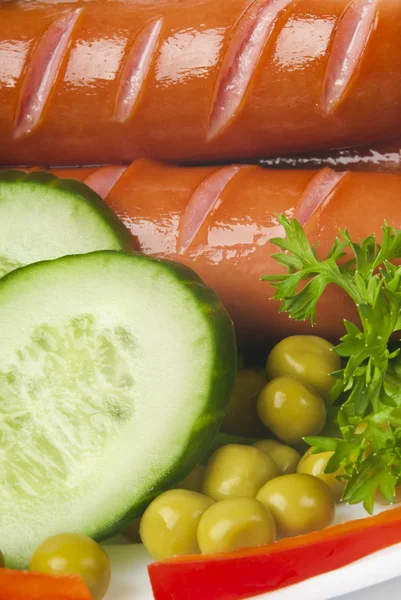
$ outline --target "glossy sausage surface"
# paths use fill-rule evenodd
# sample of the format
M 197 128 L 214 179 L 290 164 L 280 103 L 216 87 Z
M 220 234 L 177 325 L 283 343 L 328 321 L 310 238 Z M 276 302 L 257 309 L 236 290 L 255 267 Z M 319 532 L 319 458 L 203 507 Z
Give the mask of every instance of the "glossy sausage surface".
M 298 169 L 314 169 L 328 166 L 338 171 L 343 171 L 348 170 L 355 171 L 384 172 L 401 173 L 401 138 L 397 138 L 383 143 L 371 144 L 367 146 L 351 149 L 344 149 L 332 150 L 329 152 L 311 153 L 297 156 L 295 155 L 271 157 L 257 160 L 257 163 L 267 168 Z
M 240 344 L 247 346 L 266 346 L 279 338 L 299 332 L 312 332 L 308 323 L 297 323 L 278 313 L 278 303 L 269 300 L 273 292 L 269 284 L 259 280 L 261 275 L 279 273 L 278 265 L 271 256 L 276 249 L 269 240 L 283 234 L 275 215 L 283 213 L 290 217 L 295 216 L 303 223 L 310 241 L 319 243 L 320 253 L 326 254 L 339 230 L 347 228 L 354 238 L 365 237 L 375 232 L 380 235 L 384 220 L 401 229 L 401 175 L 376 173 L 337 173 L 327 168 L 319 171 L 302 171 L 266 170 L 256 166 L 234 165 L 219 167 L 175 167 L 140 159 L 126 167 L 107 167 L 96 171 L 84 169 L 54 171 L 58 175 L 78 178 L 100 192 L 130 230 L 135 239 L 135 248 L 147 254 L 180 261 L 190 266 L 218 293 L 234 320 Z M 315 333 L 336 341 L 344 332 L 343 318 L 356 318 L 347 297 L 336 288 L 328 288 L 318 306 Z
M 151 0 L 20 0 L 0 3 L 0 164 L 67 165 L 125 163 L 140 156 L 182 162 L 213 162 L 261 158 L 276 155 L 367 144 L 401 135 L 401 2 L 392 0 Z

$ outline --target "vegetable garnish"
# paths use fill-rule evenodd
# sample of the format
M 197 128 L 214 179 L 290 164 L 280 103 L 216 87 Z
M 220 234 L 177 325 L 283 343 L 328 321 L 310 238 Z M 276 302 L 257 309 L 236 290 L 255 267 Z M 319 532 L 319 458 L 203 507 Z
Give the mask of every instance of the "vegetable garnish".
M 220 600 L 241 600 L 252 596 L 277 590 L 315 576 L 330 572 L 401 541 L 401 508 L 397 507 L 374 516 L 344 523 L 293 538 L 285 538 L 274 544 L 255 548 L 246 548 L 237 552 L 203 555 L 180 556 L 151 564 L 148 568 L 155 600 L 186 600 L 194 598 Z
M 62 576 L 57 576 L 40 573 L 34 573 L 26 571 L 19 571 L 7 569 L 0 569 L 0 600 L 92 600 L 90 592 L 80 576 L 76 575 Z
M 18 269 L 0 279 L 0 421 L 1 441 L 0 544 L 8 567 L 25 568 L 37 546 L 55 532 L 84 534 L 96 539 L 106 539 L 127 526 L 157 494 L 179 481 L 197 465 L 209 448 L 223 421 L 225 404 L 231 395 L 236 369 L 236 350 L 233 323 L 218 298 L 190 269 L 181 265 L 144 256 L 113 251 L 101 251 L 41 262 Z
M 270 240 L 282 251 L 272 256 L 288 273 L 261 277 L 276 289 L 274 299 L 281 301 L 280 311 L 297 320 L 310 319 L 313 326 L 316 319 L 316 306 L 328 284 L 336 284 L 348 294 L 355 304 L 360 318 L 360 325 L 344 320 L 346 333 L 334 350 L 344 361 L 344 368 L 332 374 L 337 380 L 326 399 L 330 415 L 338 425 L 343 439 L 319 437 L 307 437 L 305 441 L 314 446 L 314 452 L 334 451 L 325 471 L 332 474 L 342 465 L 346 482 L 343 499 L 352 504 L 362 502 L 369 513 L 373 512 L 375 494 L 379 490 L 388 502 L 392 502 L 396 487 L 401 480 L 401 366 L 400 347 L 393 347 L 393 335 L 401 330 L 401 267 L 390 262 L 401 258 L 401 232 L 384 224 L 381 245 L 377 243 L 375 235 L 371 235 L 360 244 L 352 241 L 347 230 L 340 231 L 326 258 L 320 259 L 317 254 L 317 245 L 311 246 L 300 222 L 280 215 L 279 222 L 283 227 L 287 237 Z

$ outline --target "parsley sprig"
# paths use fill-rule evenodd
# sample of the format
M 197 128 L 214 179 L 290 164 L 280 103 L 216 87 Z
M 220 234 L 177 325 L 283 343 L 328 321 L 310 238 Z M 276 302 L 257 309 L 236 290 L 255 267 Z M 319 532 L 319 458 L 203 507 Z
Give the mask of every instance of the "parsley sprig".
M 360 324 L 344 320 L 345 334 L 334 350 L 343 358 L 344 368 L 333 374 L 336 381 L 327 399 L 329 413 L 339 426 L 343 438 L 310 437 L 305 440 L 315 448 L 315 452 L 334 451 L 327 467 L 326 472 L 334 472 L 341 467 L 346 484 L 343 499 L 351 503 L 363 502 L 367 511 L 372 512 L 376 493 L 378 489 L 389 503 L 394 498 L 396 486 L 401 482 L 401 364 L 400 347 L 393 345 L 394 335 L 401 330 L 401 266 L 391 262 L 401 258 L 401 233 L 385 224 L 380 246 L 373 234 L 360 243 L 352 241 L 347 230 L 340 232 L 326 258 L 318 257 L 317 246 L 311 246 L 303 229 L 297 220 L 280 215 L 279 220 L 285 231 L 286 237 L 271 240 L 281 251 L 272 257 L 285 268 L 286 274 L 265 276 L 261 280 L 269 281 L 275 289 L 274 299 L 281 301 L 280 310 L 296 320 L 310 320 L 315 325 L 317 303 L 328 285 L 334 284 L 340 286 L 354 302 L 359 315 Z

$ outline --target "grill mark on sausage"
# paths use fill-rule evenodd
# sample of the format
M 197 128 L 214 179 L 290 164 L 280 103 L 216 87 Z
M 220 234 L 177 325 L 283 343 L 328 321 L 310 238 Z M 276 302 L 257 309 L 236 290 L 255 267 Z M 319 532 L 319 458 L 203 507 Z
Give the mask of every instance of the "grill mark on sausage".
M 347 174 L 347 172 L 337 172 L 327 167 L 325 167 L 312 177 L 305 189 L 301 198 L 296 208 L 294 216 L 303 227 L 322 204 L 334 191 Z
M 122 70 L 114 108 L 114 120 L 123 123 L 127 121 L 132 115 L 134 109 L 144 85 L 147 76 L 159 41 L 162 24 L 161 18 L 144 26 L 133 42 L 128 54 L 125 64 Z
M 325 75 L 321 103 L 321 109 L 327 115 L 333 112 L 343 98 L 355 75 L 362 59 L 375 23 L 377 12 L 377 0 L 353 0 L 348 6 L 340 19 L 339 23 L 334 36 Z
M 114 165 L 100 168 L 85 178 L 84 183 L 105 200 L 111 191 L 128 167 L 126 166 Z
M 251 80 L 265 47 L 273 32 L 280 14 L 292 4 L 294 0 L 267 0 L 261 1 L 257 0 L 249 7 L 240 20 L 237 26 L 232 39 L 226 52 L 221 66 L 214 97 L 207 136 L 209 140 L 213 139 L 223 130 L 235 115 L 241 105 Z
M 222 193 L 226 187 L 238 173 L 241 170 L 248 167 L 245 165 L 229 165 L 219 169 L 207 177 L 198 187 L 191 196 L 179 223 L 177 245 L 177 252 L 181 254 L 185 252 L 191 245 L 205 220 L 215 212 L 219 205 L 219 200 Z
M 57 17 L 42 35 L 34 51 L 26 72 L 21 89 L 14 123 L 13 134 L 14 138 L 20 138 L 30 133 L 39 126 L 47 103 L 57 79 L 58 74 L 66 54 L 74 28 L 82 12 L 82 7 L 70 12 L 64 13 Z

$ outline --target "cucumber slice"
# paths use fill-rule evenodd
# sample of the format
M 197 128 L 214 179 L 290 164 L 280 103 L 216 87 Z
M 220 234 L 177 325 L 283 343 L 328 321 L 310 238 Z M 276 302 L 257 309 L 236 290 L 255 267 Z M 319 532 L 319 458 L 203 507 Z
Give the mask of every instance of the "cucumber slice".
M 236 369 L 236 349 L 232 322 L 216 295 L 187 267 L 137 254 L 104 251 L 34 264 L 14 271 L 0 280 L 0 544 L 9 567 L 24 568 L 32 552 L 47 536 L 61 532 L 81 532 L 98 539 L 110 537 L 137 516 L 156 494 L 181 480 L 206 454 L 222 422 L 225 405 L 231 395 Z
M 21 266 L 44 260 L 53 259 L 72 254 L 81 254 L 105 249 L 118 250 L 130 248 L 129 234 L 114 214 L 96 193 L 82 183 L 73 180 L 61 179 L 44 172 L 27 173 L 18 171 L 5 171 L 0 174 L 0 277 Z

